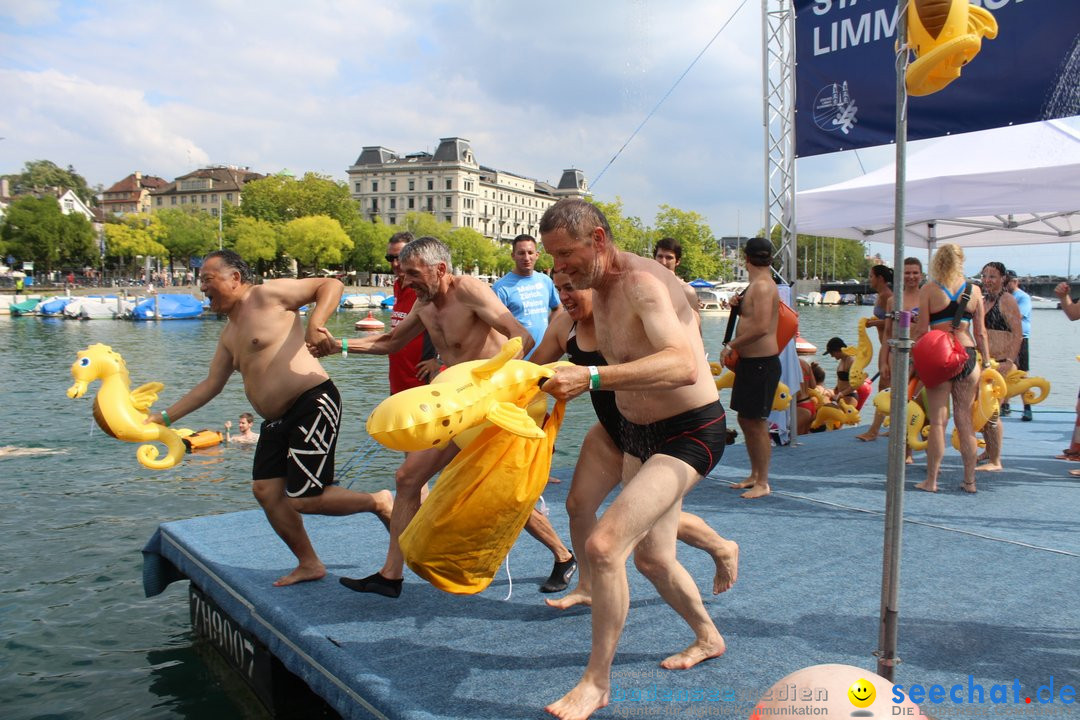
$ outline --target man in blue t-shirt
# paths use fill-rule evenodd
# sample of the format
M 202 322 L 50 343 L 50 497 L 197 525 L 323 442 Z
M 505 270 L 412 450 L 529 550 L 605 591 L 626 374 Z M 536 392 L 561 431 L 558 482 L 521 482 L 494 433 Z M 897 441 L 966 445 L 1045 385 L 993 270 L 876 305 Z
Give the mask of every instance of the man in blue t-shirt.
M 1030 323 L 1032 304 L 1030 295 L 1024 291 L 1020 289 L 1017 275 L 1015 271 L 1009 269 L 1006 274 L 1006 288 L 1016 299 L 1022 319 L 1022 338 L 1017 365 L 1018 369 L 1027 372 L 1029 368 L 1029 349 Z M 1022 421 L 1031 421 L 1033 416 L 1030 404 L 1025 403 L 1022 417 Z M 1010 405 L 1007 401 L 1000 406 L 1000 414 L 1004 416 L 1010 414 Z
M 517 320 L 529 331 L 535 342 L 534 348 L 539 346 L 549 322 L 561 311 L 559 297 L 552 281 L 546 274 L 534 271 L 534 267 L 538 254 L 535 239 L 530 235 L 522 234 L 513 239 L 512 255 L 515 265 L 514 270 L 495 282 L 493 288 L 499 298 Z

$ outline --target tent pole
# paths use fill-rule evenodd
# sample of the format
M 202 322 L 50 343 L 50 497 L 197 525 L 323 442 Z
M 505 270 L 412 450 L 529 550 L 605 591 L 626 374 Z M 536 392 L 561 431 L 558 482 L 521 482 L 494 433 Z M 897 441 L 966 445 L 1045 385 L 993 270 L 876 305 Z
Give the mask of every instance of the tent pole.
M 892 341 L 890 424 L 892 430 L 889 434 L 880 623 L 877 656 L 877 673 L 888 680 L 893 680 L 897 656 L 897 640 L 899 605 L 899 584 L 905 469 L 906 436 L 902 429 L 906 427 L 907 383 L 910 346 L 910 313 L 904 312 L 903 281 L 894 284 L 895 337 Z M 902 270 L 904 254 L 907 110 L 906 71 L 908 58 L 907 39 L 907 0 L 897 0 L 897 41 L 899 49 L 896 56 L 896 162 L 894 240 L 894 267 Z

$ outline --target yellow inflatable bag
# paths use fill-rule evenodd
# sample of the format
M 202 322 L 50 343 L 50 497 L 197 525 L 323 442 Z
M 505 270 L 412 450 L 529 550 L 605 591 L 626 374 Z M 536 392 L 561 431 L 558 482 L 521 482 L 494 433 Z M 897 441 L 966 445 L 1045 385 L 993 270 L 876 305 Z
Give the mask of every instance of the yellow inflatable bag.
M 400 545 L 408 567 L 440 590 L 457 594 L 475 594 L 487 588 L 524 526 L 549 477 L 553 447 L 564 415 L 565 403 L 558 401 L 544 426 L 544 436 L 539 439 L 524 437 L 495 426 L 489 427 L 463 449 L 442 473 L 434 488 L 400 538 Z

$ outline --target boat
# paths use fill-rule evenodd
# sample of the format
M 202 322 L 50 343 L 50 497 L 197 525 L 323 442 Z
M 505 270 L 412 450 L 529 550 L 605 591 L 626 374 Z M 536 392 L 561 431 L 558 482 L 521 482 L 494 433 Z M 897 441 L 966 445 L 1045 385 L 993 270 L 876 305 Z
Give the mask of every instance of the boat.
M 858 296 L 858 304 L 866 306 L 872 306 L 877 304 L 878 293 L 870 293 L 864 295 Z
M 99 319 L 113 319 L 119 317 L 123 317 L 135 308 L 135 299 L 108 298 L 106 299 L 88 299 L 80 302 L 75 316 L 82 320 Z
M 26 315 L 35 314 L 37 308 L 42 301 L 42 298 L 32 298 L 19 302 L 9 304 L 9 311 L 11 315 Z
M 817 347 L 801 336 L 797 330 L 795 341 L 795 346 L 797 354 L 802 355 L 812 355 L 817 353 Z
M 839 292 L 834 290 L 829 290 L 822 296 L 821 305 L 841 305 L 841 297 Z
M 381 302 L 380 307 L 386 309 L 393 308 L 395 303 L 395 296 L 389 296 Z
M 352 309 L 365 308 L 369 307 L 370 303 L 370 295 L 366 294 L 349 294 L 343 296 L 340 303 L 341 307 Z
M 41 302 L 36 309 L 37 314 L 48 316 L 57 316 L 63 314 L 63 309 L 76 298 L 64 296 L 60 296 L 47 299 Z
M 857 296 L 852 293 L 845 293 L 840 296 L 839 304 L 844 305 L 852 305 L 857 304 Z
M 1058 300 L 1050 298 L 1046 298 L 1039 296 L 1031 295 L 1031 309 L 1049 309 L 1056 310 L 1061 306 Z
M 373 317 L 372 311 L 369 311 L 366 317 L 356 322 L 354 326 L 357 330 L 374 332 L 384 330 L 384 323 Z
M 373 308 L 377 308 L 381 307 L 386 298 L 385 294 L 378 293 L 374 293 L 370 295 L 369 307 Z
M 717 315 L 722 316 L 730 314 L 730 307 L 729 303 L 730 293 L 708 288 L 696 288 L 695 292 L 697 296 L 699 307 L 699 312 L 711 315 Z
M 130 314 L 130 320 L 155 320 L 196 318 L 203 313 L 203 305 L 201 300 L 187 294 L 158 294 L 157 296 L 144 299 L 137 304 Z

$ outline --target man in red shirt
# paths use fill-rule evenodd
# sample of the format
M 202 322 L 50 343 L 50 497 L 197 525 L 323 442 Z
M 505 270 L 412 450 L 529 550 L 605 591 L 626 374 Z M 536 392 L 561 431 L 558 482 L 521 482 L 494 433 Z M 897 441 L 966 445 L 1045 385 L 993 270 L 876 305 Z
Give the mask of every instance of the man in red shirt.
M 438 371 L 440 364 L 434 347 L 431 343 L 426 332 L 422 332 L 399 351 L 389 354 L 389 378 L 390 390 L 392 394 L 424 384 Z M 402 284 L 403 273 L 398 258 L 403 247 L 415 238 L 411 232 L 404 231 L 394 234 L 389 240 L 385 257 L 390 264 L 395 277 L 393 288 L 395 301 L 392 309 L 390 323 L 392 331 L 408 314 L 417 300 L 415 290 Z

